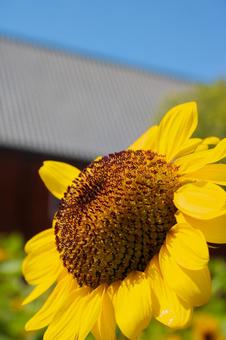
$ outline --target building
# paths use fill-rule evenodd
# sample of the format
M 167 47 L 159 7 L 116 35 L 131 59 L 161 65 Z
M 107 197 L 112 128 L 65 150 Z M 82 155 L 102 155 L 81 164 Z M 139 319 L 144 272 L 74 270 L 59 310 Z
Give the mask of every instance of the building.
M 191 89 L 192 84 L 184 80 L 146 71 L 93 59 L 86 56 L 76 55 L 4 38 L 0 38 L 0 148 L 1 152 L 0 165 L 0 177 L 2 193 L 1 198 L 1 208 L 0 231 L 21 230 L 29 237 L 39 230 L 48 227 L 52 210 L 56 203 L 49 195 L 39 179 L 37 171 L 43 160 L 49 159 L 65 160 L 81 168 L 98 155 L 106 154 L 124 149 L 146 129 L 151 124 L 161 102 L 168 96 Z

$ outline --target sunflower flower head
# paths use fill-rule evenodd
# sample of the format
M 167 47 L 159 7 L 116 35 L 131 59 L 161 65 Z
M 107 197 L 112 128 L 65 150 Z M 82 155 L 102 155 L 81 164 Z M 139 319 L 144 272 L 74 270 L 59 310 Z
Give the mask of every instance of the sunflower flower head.
M 226 156 L 226 139 L 220 140 L 214 136 L 203 140 L 191 137 L 197 125 L 197 112 L 195 103 L 188 103 L 175 107 L 166 114 L 158 126 L 153 126 L 126 150 L 98 158 L 82 171 L 70 165 L 59 162 L 46 161 L 40 170 L 40 175 L 50 192 L 60 200 L 59 208 L 55 215 L 52 228 L 45 230 L 32 238 L 26 245 L 25 250 L 28 254 L 23 263 L 23 270 L 26 280 L 35 287 L 23 303 L 31 302 L 39 296 L 55 283 L 55 287 L 42 307 L 26 325 L 27 331 L 48 326 L 44 336 L 44 340 L 67 339 L 85 339 L 90 331 L 99 340 L 114 340 L 116 324 L 127 338 L 136 339 L 153 317 L 171 328 L 182 328 L 187 326 L 191 319 L 193 307 L 202 305 L 208 301 L 211 291 L 211 282 L 207 265 L 209 258 L 207 242 L 222 243 L 226 242 L 224 229 L 226 220 L 226 193 L 219 185 L 226 185 L 226 165 L 214 164 Z
M 159 156 L 151 151 L 133 151 L 129 150 L 110 155 L 92 163 L 81 174 L 70 186 L 61 202 L 56 218 L 55 231 L 57 248 L 60 254 L 64 265 L 68 272 L 73 274 L 80 286 L 86 285 L 95 288 L 102 284 L 110 284 L 118 280 L 123 280 L 131 271 L 144 271 L 151 258 L 158 252 L 165 239 L 167 231 L 176 223 L 175 216 L 176 209 L 173 203 L 173 195 L 179 186 L 176 166 L 167 163 L 164 158 Z

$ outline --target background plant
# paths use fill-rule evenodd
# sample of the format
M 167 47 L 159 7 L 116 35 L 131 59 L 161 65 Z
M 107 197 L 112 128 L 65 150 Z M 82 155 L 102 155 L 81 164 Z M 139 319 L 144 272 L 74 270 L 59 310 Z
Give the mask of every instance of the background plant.
M 199 120 L 199 124 L 194 136 L 204 138 L 211 135 L 216 136 L 222 138 L 226 137 L 226 81 L 221 80 L 211 84 L 202 84 L 193 86 L 191 90 L 188 92 L 171 97 L 163 103 L 160 109 L 161 115 L 157 114 L 156 117 L 156 121 L 159 120 L 159 117 L 172 107 L 178 104 L 188 101 L 196 101 L 198 105 Z

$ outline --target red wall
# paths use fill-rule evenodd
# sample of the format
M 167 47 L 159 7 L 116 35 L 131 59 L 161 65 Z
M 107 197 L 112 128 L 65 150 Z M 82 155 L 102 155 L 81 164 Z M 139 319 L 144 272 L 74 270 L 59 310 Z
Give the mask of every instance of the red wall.
M 23 152 L 15 150 L 0 149 L 0 232 L 22 231 L 27 239 L 36 233 L 50 226 L 50 204 L 53 205 L 53 199 L 49 197 L 48 191 L 41 180 L 38 174 L 38 170 L 44 159 L 53 159 L 57 157 L 46 155 L 35 154 L 28 152 Z M 80 169 L 84 164 L 67 160 L 70 164 L 76 164 Z M 58 160 L 66 161 L 65 160 L 58 158 Z

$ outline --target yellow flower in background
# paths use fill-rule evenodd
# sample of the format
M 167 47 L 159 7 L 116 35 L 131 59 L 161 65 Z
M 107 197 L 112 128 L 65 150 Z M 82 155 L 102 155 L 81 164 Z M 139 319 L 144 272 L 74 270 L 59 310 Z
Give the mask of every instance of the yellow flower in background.
M 6 249 L 0 248 L 0 262 L 6 260 L 8 256 L 7 252 L 4 250 Z
M 171 334 L 173 335 L 166 335 L 164 338 L 164 340 L 183 340 L 181 336 L 176 334 Z
M 221 330 L 220 325 L 218 320 L 212 316 L 207 314 L 199 314 L 201 315 L 196 315 L 196 316 L 193 323 L 192 332 L 192 339 L 197 340 L 224 340 L 224 337 Z
M 116 323 L 123 334 L 130 339 L 135 339 L 149 323 L 152 317 L 172 328 L 184 328 L 190 321 L 193 307 L 202 305 L 208 301 L 211 293 L 211 281 L 207 265 L 209 258 L 207 242 L 226 243 L 226 192 L 218 185 L 226 185 L 226 164 L 213 164 L 226 156 L 226 138 L 220 141 L 213 137 L 205 139 L 191 138 L 197 124 L 197 113 L 196 104 L 192 102 L 177 106 L 166 114 L 158 126 L 153 126 L 126 150 L 97 159 L 81 172 L 73 166 L 59 162 L 46 161 L 40 170 L 40 176 L 51 193 L 61 200 L 53 222 L 53 227 L 42 232 L 32 238 L 26 245 L 25 250 L 28 254 L 23 264 L 23 272 L 26 279 L 34 288 L 23 303 L 28 303 L 37 298 L 55 283 L 52 292 L 42 307 L 26 325 L 26 330 L 33 330 L 48 326 L 44 336 L 44 340 L 69 339 L 84 339 L 90 331 L 98 340 L 114 340 Z

